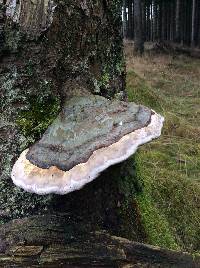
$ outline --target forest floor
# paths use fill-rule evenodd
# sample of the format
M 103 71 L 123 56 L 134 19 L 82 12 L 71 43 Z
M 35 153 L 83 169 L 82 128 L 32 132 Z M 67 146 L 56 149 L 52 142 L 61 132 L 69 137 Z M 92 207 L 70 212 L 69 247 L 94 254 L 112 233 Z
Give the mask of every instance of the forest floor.
M 127 71 L 127 89 L 129 100 L 146 105 L 165 116 L 165 123 L 162 135 L 160 138 L 142 147 L 135 156 L 137 177 L 141 180 L 144 186 L 143 191 L 137 195 L 137 200 L 141 213 L 142 221 L 148 236 L 148 242 L 152 244 L 173 249 L 178 249 L 193 252 L 200 252 L 200 59 L 191 58 L 184 55 L 169 55 L 150 50 L 145 53 L 143 57 L 132 57 L 132 43 L 126 43 L 125 48 Z

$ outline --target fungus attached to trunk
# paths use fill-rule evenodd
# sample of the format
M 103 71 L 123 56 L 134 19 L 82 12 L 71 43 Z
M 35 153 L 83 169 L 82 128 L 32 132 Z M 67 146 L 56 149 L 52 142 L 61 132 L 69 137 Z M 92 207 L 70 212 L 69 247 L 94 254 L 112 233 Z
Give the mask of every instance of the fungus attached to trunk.
M 50 193 L 65 194 L 79 189 L 94 179 L 104 170 L 110 166 L 123 161 L 136 152 L 139 145 L 146 143 L 160 136 L 164 118 L 147 108 L 136 104 L 117 101 L 111 101 L 99 96 L 86 96 L 84 97 L 74 97 L 67 101 L 62 111 L 58 117 L 46 131 L 41 139 L 30 148 L 22 152 L 19 158 L 14 165 L 11 176 L 14 183 L 18 186 L 29 192 L 33 192 L 39 194 L 46 194 Z

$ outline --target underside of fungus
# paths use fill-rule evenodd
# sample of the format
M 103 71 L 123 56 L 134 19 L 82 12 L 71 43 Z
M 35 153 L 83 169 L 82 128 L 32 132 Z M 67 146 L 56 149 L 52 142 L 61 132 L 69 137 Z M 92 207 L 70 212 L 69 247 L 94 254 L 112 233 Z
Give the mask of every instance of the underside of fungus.
M 138 106 L 133 103 L 129 103 L 117 101 L 111 101 L 99 96 L 88 96 L 86 97 L 75 97 L 66 103 L 64 109 L 58 117 L 47 130 L 40 141 L 36 143 L 30 148 L 22 152 L 19 158 L 14 165 L 11 176 L 14 184 L 29 192 L 33 192 L 41 195 L 50 193 L 65 194 L 79 189 L 96 178 L 101 172 L 110 166 L 123 161 L 133 154 L 139 146 L 152 140 L 160 136 L 164 118 L 153 111 L 143 106 Z

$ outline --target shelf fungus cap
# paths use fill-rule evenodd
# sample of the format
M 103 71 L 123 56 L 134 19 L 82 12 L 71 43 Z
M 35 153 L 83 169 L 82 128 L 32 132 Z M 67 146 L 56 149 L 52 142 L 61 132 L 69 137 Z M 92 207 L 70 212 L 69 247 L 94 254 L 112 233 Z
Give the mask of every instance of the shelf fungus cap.
M 139 146 L 152 140 L 160 136 L 164 118 L 153 111 L 143 106 L 115 100 L 111 101 L 100 96 L 73 97 L 65 103 L 63 110 L 58 117 L 46 131 L 41 139 L 28 149 L 22 152 L 19 158 L 14 165 L 11 176 L 14 183 L 18 186 L 29 192 L 33 192 L 41 195 L 50 193 L 65 194 L 79 189 L 96 178 L 101 172 L 110 166 L 123 161 L 135 152 Z

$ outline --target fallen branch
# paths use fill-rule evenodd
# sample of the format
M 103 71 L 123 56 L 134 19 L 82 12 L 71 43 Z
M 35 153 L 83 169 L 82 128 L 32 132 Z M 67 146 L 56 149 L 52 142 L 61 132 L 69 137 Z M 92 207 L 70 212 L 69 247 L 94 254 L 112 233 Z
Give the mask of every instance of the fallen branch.
M 194 268 L 200 267 L 200 258 L 195 258 L 188 254 L 159 248 L 135 242 L 122 238 L 113 236 L 103 231 L 93 232 L 89 227 L 82 225 L 79 221 L 71 223 L 69 217 L 65 216 L 46 215 L 44 216 L 36 216 L 12 221 L 3 225 L 0 229 L 0 267 L 25 267 L 29 266 L 34 267 L 169 267 Z

